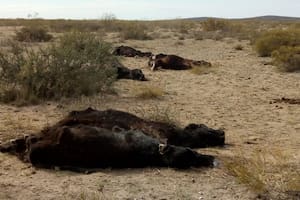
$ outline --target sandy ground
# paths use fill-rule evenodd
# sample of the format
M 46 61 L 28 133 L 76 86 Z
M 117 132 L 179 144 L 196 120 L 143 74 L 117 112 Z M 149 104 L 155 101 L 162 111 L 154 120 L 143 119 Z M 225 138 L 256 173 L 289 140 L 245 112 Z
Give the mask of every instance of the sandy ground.
M 151 81 L 145 82 L 140 82 L 129 80 L 120 80 L 115 85 L 115 89 L 118 95 L 101 96 L 88 99 L 84 98 L 70 102 L 64 101 L 58 103 L 52 102 L 38 106 L 20 107 L 0 105 L 0 141 L 30 132 L 39 130 L 48 124 L 52 124 L 68 111 L 91 106 L 98 109 L 114 108 L 132 112 L 144 117 L 153 110 L 168 111 L 182 126 L 191 123 L 203 123 L 213 128 L 223 128 L 226 132 L 226 139 L 227 147 L 221 148 L 199 149 L 198 151 L 214 155 L 220 160 L 220 165 L 213 169 L 199 169 L 179 170 L 163 168 L 128 169 L 120 170 L 106 169 L 90 174 L 81 174 L 65 171 L 35 169 L 12 156 L 0 154 L 0 199 L 161 199 L 222 199 L 226 200 L 237 199 L 256 199 L 258 195 L 245 185 L 239 183 L 237 179 L 227 173 L 222 160 L 230 158 L 240 152 L 252 152 L 256 149 L 279 149 L 288 153 L 292 157 L 287 163 L 300 168 L 300 105 L 278 104 L 269 104 L 273 99 L 283 97 L 300 98 L 300 73 L 292 73 L 288 74 L 278 72 L 274 66 L 264 64 L 269 59 L 256 57 L 248 41 L 239 41 L 231 39 L 225 39 L 221 41 L 184 39 L 178 43 L 178 39 L 171 37 L 170 38 L 147 41 L 126 41 L 126 44 L 139 49 L 160 53 L 176 54 L 190 59 L 210 61 L 215 65 L 214 70 L 210 73 L 200 75 L 194 74 L 189 71 L 180 71 L 162 70 L 151 72 L 147 66 L 147 60 L 142 58 L 123 58 L 122 63 L 131 68 L 140 68 Z M 162 88 L 165 93 L 160 99 L 148 100 L 142 100 L 135 97 L 137 88 L 146 86 Z M 244 48 L 241 52 L 233 48 L 240 43 Z

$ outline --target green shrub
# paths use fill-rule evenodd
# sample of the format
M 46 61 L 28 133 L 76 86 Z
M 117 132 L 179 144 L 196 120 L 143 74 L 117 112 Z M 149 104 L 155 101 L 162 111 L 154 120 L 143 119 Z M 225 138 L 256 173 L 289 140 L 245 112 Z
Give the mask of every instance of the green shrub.
M 88 33 L 72 32 L 64 35 L 60 38 L 57 44 L 53 44 L 46 48 L 41 48 L 35 51 L 24 47 L 17 43 L 13 43 L 8 51 L 0 51 L 0 65 L 1 101 L 12 101 L 14 100 L 27 101 L 34 99 L 48 100 L 49 99 L 58 99 L 62 97 L 77 97 L 83 95 L 92 95 L 98 92 L 108 89 L 111 84 L 115 79 L 116 71 L 112 66 L 116 58 L 111 55 L 111 45 L 97 39 L 94 34 Z M 4 94 L 9 94 L 9 98 Z
M 48 34 L 46 30 L 44 28 L 40 27 L 37 27 L 31 26 L 29 27 L 23 27 L 21 30 L 17 31 L 16 32 L 15 38 L 17 41 L 24 42 L 45 42 L 50 41 L 53 37 L 52 35 Z
M 271 56 L 272 52 L 279 49 L 282 46 L 295 46 L 300 45 L 300 29 L 288 29 L 286 30 L 275 30 L 269 31 L 265 33 L 261 36 L 257 38 L 255 44 L 255 48 L 257 52 L 260 56 Z
M 291 72 L 296 71 L 300 71 L 300 46 L 294 47 L 288 47 L 284 46 L 280 48 L 279 49 L 272 52 L 273 63 L 278 66 L 281 71 Z

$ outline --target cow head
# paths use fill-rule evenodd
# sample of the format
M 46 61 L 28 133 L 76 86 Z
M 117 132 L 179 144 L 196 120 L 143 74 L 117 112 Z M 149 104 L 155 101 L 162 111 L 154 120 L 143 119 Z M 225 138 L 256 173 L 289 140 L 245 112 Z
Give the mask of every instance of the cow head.
M 138 69 L 134 69 L 132 70 L 131 71 L 131 75 L 133 80 L 147 81 L 147 79 L 146 79 L 144 74 L 143 74 L 142 70 Z
M 198 148 L 212 146 L 221 146 L 225 144 L 225 134 L 223 130 L 218 130 L 212 129 L 202 124 L 198 125 L 199 124 L 190 124 L 184 128 L 183 131 L 178 129 L 174 129 L 173 133 L 169 139 L 170 144 L 177 145 L 194 148 Z
M 169 145 L 161 145 L 160 143 L 159 148 L 159 153 L 162 155 L 162 159 L 165 164 L 170 167 L 180 168 L 182 169 L 192 167 L 199 167 L 203 166 L 208 167 L 213 167 L 214 165 L 214 158 L 213 156 L 205 155 L 200 154 L 193 150 L 189 148 L 177 146 Z

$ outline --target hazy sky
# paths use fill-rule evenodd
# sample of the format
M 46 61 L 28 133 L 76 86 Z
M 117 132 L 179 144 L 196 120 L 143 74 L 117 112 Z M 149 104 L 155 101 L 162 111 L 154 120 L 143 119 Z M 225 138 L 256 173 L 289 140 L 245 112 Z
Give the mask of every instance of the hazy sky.
M 300 17 L 300 0 L 220 0 L 0 0 L 0 18 L 27 18 L 29 14 L 34 15 L 41 18 L 57 18 L 80 19 L 96 19 L 100 18 L 107 13 L 112 13 L 119 19 L 164 19 L 168 18 L 201 17 L 205 16 L 212 17 L 239 18 L 266 15 L 274 15 Z

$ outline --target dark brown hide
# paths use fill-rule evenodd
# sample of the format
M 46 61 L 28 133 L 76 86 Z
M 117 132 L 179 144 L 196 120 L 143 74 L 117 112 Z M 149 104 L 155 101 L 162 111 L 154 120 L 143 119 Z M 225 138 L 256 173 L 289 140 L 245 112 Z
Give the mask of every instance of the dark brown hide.
M 40 133 L 32 143 L 33 136 L 25 138 L 27 149 L 23 153 L 27 159 L 35 166 L 39 167 L 50 168 L 57 166 L 65 169 L 88 168 L 104 168 L 108 167 L 119 168 L 155 166 L 180 168 L 197 167 L 203 166 L 212 167 L 215 159 L 211 156 L 199 154 L 189 148 L 168 145 L 161 147 L 157 139 L 150 137 L 139 131 L 129 130 L 131 131 L 114 132 L 110 130 L 91 126 L 81 125 L 65 126 L 52 127 Z M 2 147 L 4 145 L 0 145 L 1 152 L 5 152 Z M 13 152 L 11 148 L 9 152 Z
M 95 126 L 112 130 L 116 127 L 126 130 L 142 130 L 145 134 L 158 139 L 162 142 L 167 139 L 168 144 L 187 147 L 196 148 L 215 146 L 220 146 L 224 145 L 225 140 L 225 136 L 224 131 L 212 129 L 202 124 L 191 124 L 183 129 L 171 124 L 146 120 L 145 120 L 134 115 L 126 112 L 111 109 L 102 111 L 91 109 L 93 108 L 89 108 L 82 111 L 73 111 L 69 113 L 69 115 L 57 123 L 55 126 L 67 126 L 81 124 Z
M 118 56 L 133 57 L 137 56 L 140 57 L 149 57 L 153 54 L 150 52 L 144 52 L 140 51 L 128 46 L 122 46 L 124 45 L 118 47 L 117 46 L 113 52 L 113 54 Z
M 52 126 L 46 128 L 37 134 L 26 136 L 0 144 L 0 151 L 4 153 L 10 153 L 16 155 L 24 161 L 31 162 L 34 166 L 50 168 L 58 166 L 63 169 L 78 170 L 78 168 L 99 168 L 112 167 L 116 168 L 131 167 L 160 166 L 183 168 L 205 166 L 213 166 L 214 160 L 213 156 L 199 154 L 188 147 L 197 147 L 220 146 L 224 145 L 224 131 L 211 129 L 204 125 L 191 124 L 183 129 L 171 124 L 145 120 L 129 113 L 115 110 L 110 110 L 100 111 L 89 108 L 81 111 L 73 111 L 66 117 Z M 163 143 L 167 140 L 167 144 Z
M 143 81 L 147 81 L 144 74 L 143 74 L 142 70 L 138 69 L 134 69 L 132 70 L 126 67 L 118 61 L 115 61 L 113 65 L 113 67 L 117 68 L 117 79 L 129 79 Z
M 196 65 L 201 66 L 199 65 L 211 66 L 211 63 L 207 62 L 203 60 L 199 61 L 197 61 L 186 59 L 176 55 L 157 54 L 157 55 L 150 57 L 149 60 L 148 64 L 151 68 L 152 71 L 160 67 L 164 69 L 183 70 L 189 69 L 193 67 L 193 65 Z

